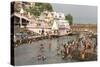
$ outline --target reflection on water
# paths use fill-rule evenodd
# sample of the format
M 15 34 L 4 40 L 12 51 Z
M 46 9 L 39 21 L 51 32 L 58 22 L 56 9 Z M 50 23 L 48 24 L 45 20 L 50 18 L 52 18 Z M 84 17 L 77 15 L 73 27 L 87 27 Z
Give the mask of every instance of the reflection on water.
M 66 60 L 61 58 L 61 56 L 57 55 L 57 49 L 61 47 L 61 45 L 69 43 L 67 42 L 69 41 L 77 38 L 77 36 L 64 36 L 62 37 L 50 39 L 41 40 L 33 42 L 30 44 L 24 44 L 20 46 L 15 48 L 15 65 L 25 65 L 40 64 L 47 64 L 51 63 L 49 64 L 54 63 L 58 63 L 73 62 L 78 60 L 75 60 L 68 58 Z M 94 38 L 92 39 L 94 44 L 96 44 L 96 39 Z M 42 47 L 41 49 L 41 45 L 42 43 Z

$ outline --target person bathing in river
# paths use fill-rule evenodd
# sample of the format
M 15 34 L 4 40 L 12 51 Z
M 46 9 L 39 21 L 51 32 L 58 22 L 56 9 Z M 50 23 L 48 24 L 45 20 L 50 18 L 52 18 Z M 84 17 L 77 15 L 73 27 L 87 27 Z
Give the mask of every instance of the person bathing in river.
M 67 57 L 66 47 L 66 43 L 65 45 L 64 43 L 63 47 L 64 49 L 62 50 L 63 54 L 62 52 L 63 56 L 63 59 Z
M 70 41 L 68 45 L 64 44 L 63 47 L 64 48 L 63 53 L 64 53 L 63 58 L 64 59 L 67 57 L 72 58 L 71 54 L 71 50 L 72 52 Z M 69 46 L 69 44 L 70 44 L 70 45 Z

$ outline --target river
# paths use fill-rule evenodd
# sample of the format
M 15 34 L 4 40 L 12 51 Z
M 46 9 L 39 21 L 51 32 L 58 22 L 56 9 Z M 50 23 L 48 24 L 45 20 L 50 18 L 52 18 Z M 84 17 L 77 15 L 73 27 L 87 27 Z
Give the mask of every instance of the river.
M 66 60 L 61 58 L 61 56 L 58 56 L 57 53 L 57 47 L 59 47 L 63 44 L 65 44 L 69 41 L 77 38 L 77 36 L 64 36 L 62 37 L 50 39 L 46 39 L 32 42 L 31 44 L 24 44 L 19 46 L 15 48 L 14 49 L 15 61 L 15 65 L 19 65 L 17 66 L 22 65 L 31 65 L 42 64 L 46 64 L 59 63 L 74 62 L 78 61 L 76 60 L 70 59 L 66 59 Z M 46 58 L 46 60 L 38 60 L 38 57 L 36 57 L 40 54 L 43 54 Z M 42 43 L 44 47 L 43 49 L 43 52 L 40 51 L 40 47 Z M 94 44 L 96 44 L 96 39 L 94 38 L 92 39 Z

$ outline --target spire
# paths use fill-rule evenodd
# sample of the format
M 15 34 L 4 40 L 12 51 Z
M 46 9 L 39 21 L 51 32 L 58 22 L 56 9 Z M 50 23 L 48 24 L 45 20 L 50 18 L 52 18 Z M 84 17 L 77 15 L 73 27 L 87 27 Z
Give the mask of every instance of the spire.
M 23 14 L 24 12 L 23 8 L 21 8 L 20 13 Z
M 59 29 L 58 26 L 57 22 L 55 20 L 53 23 L 52 30 L 58 30 Z

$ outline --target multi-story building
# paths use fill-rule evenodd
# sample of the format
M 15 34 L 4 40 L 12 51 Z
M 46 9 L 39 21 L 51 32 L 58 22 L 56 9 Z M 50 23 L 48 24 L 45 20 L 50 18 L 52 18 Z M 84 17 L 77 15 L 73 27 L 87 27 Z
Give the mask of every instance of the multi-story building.
M 66 35 L 70 33 L 71 33 L 71 29 L 69 24 L 67 20 L 54 20 L 52 27 L 51 31 L 52 29 L 52 33 L 54 33 L 55 35 L 55 33 L 59 35 Z
M 68 21 L 64 19 L 66 18 L 65 17 L 63 13 L 51 12 L 45 11 L 42 13 L 41 14 L 39 18 L 37 18 L 37 23 L 33 23 L 30 25 L 28 25 L 28 29 L 37 33 L 41 34 L 40 30 L 41 31 L 44 30 L 44 33 L 48 33 L 52 32 L 52 34 L 56 34 L 59 35 L 57 34 L 62 35 L 63 35 L 67 34 L 70 30 L 70 26 Z M 30 26 L 32 27 L 29 27 Z M 57 33 L 55 33 L 55 32 L 56 32 Z
M 51 24 L 52 25 L 48 27 L 51 27 L 51 30 L 53 34 L 55 34 L 59 35 L 57 34 L 62 35 L 68 34 L 69 30 L 70 32 L 70 28 L 69 21 L 67 20 L 65 20 L 65 16 L 64 13 L 51 12 L 45 11 L 43 13 L 42 12 L 39 18 L 39 20 L 40 20 L 44 22 L 49 24 L 50 22 Z
M 45 11 L 42 13 L 41 14 L 39 18 L 41 20 L 45 20 L 43 21 L 49 22 L 56 19 L 57 20 L 65 20 L 65 17 L 63 13 L 51 12 Z

